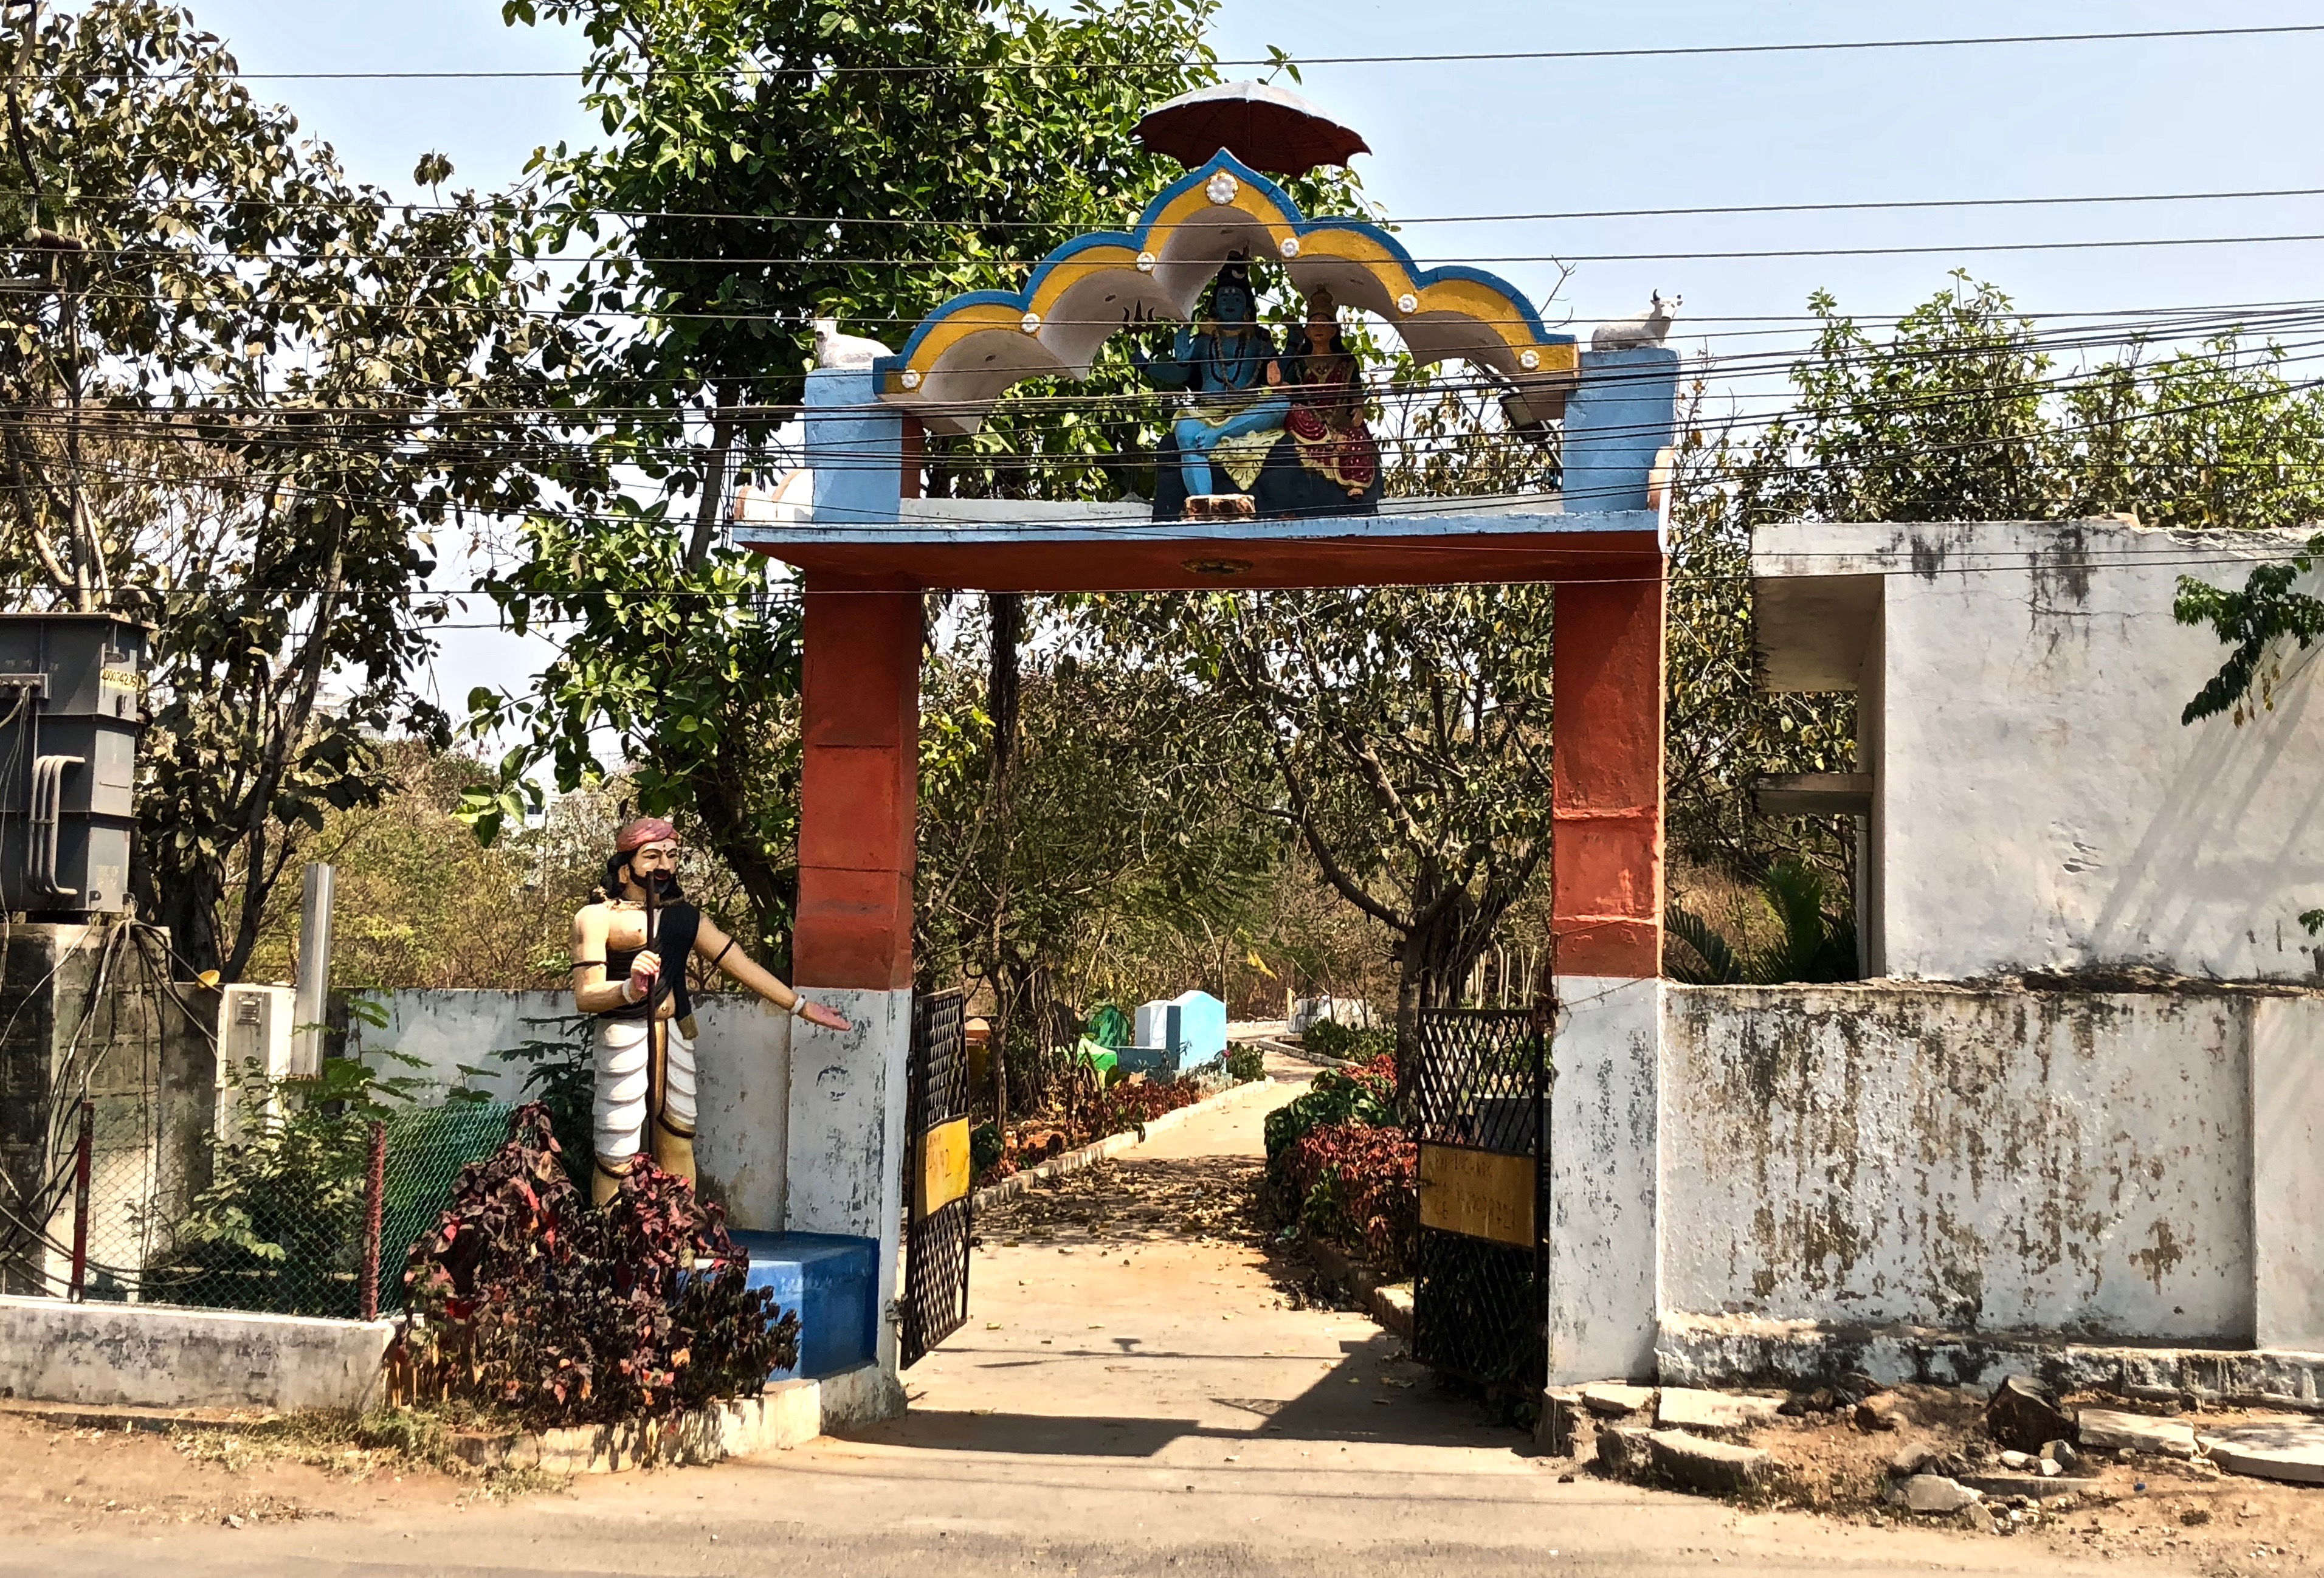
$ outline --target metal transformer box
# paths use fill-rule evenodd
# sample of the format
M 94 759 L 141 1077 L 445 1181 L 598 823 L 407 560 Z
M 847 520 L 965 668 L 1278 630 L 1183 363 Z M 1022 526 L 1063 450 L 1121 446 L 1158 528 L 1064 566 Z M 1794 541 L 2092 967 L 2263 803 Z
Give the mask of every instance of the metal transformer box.
M 144 718 L 150 632 L 143 624 L 110 614 L 0 614 L 0 909 L 42 918 L 112 914 L 128 911 L 136 754 Z

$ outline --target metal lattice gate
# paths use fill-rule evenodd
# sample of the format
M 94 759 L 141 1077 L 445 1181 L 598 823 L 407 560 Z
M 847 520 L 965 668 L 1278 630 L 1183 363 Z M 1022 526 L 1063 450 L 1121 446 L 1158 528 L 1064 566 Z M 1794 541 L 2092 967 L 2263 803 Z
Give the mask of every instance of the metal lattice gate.
M 1479 1385 L 1514 1406 L 1536 1399 L 1546 1380 L 1549 1064 L 1549 1011 L 1534 1010 L 1423 1010 L 1413 1103 L 1419 1152 L 1420 1219 L 1415 1282 L 1415 1356 L 1441 1372 Z
M 966 1322 L 971 1228 L 969 1074 L 964 1032 L 965 994 L 956 990 L 916 997 L 908 1076 L 904 1294 L 900 1306 L 900 1365 L 908 1368 Z

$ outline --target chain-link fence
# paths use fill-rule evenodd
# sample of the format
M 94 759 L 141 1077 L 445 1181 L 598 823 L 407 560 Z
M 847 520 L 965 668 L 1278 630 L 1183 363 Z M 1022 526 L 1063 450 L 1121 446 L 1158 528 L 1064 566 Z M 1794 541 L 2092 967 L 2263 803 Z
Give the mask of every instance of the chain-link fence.
M 343 1317 L 401 1308 L 407 1250 L 436 1224 L 465 1166 L 490 1156 L 509 1136 L 512 1105 L 470 1088 L 467 1066 L 452 1084 L 414 1075 L 426 1066 L 383 1046 L 323 1059 L 315 1076 L 269 1078 L 261 1057 L 228 1058 L 213 989 L 178 978 L 165 933 L 126 918 L 89 935 L 52 927 L 9 927 L 0 916 L 0 1292 Z M 540 1036 L 484 1057 L 523 1067 L 525 1097 L 540 1096 L 585 1148 L 588 1092 L 586 1021 L 527 1021 Z
M 432 1228 L 451 1197 L 462 1167 L 491 1155 L 509 1136 L 511 1107 L 495 1102 L 463 1102 L 370 1117 L 360 1112 L 316 1114 L 310 1121 L 285 1121 L 219 1151 L 213 1180 L 175 1234 L 171 1251 L 142 1278 L 145 1299 L 198 1306 L 350 1318 L 398 1310 L 403 1297 L 401 1275 L 410 1246 Z M 363 1290 L 366 1266 L 374 1275 L 375 1303 L 366 1307 Z M 374 1181 L 374 1146 L 380 1165 Z
M 496 1101 L 455 1101 L 442 1105 L 387 1108 L 370 1101 L 323 1101 L 313 1088 L 299 1092 L 242 1093 L 235 1109 L 241 1116 L 214 1148 L 208 1185 L 178 1201 L 155 1187 L 151 1149 L 99 1144 L 101 1103 L 86 1103 L 85 1138 L 73 1139 L 68 1186 L 40 1241 L 17 1263 L 44 1292 L 89 1298 L 345 1318 L 394 1312 L 403 1305 L 402 1273 L 410 1247 L 436 1226 L 466 1166 L 491 1156 L 509 1138 L 512 1106 Z M 364 1298 L 366 1268 L 374 1277 L 375 1301 Z

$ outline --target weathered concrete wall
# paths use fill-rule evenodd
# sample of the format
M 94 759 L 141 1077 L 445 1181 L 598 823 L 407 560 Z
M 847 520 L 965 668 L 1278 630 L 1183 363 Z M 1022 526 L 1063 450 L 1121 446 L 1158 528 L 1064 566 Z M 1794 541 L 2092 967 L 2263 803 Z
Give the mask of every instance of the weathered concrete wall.
M 2251 1039 L 2251 1092 L 2256 1341 L 2261 1347 L 2324 1353 L 2324 1002 L 2305 997 L 2261 999 L 2253 1005 Z
M 2255 1330 L 2252 1074 L 2255 1012 L 2275 1016 L 2275 1038 L 2315 1047 L 2324 1029 L 2324 1000 L 2251 992 L 2099 994 L 1874 984 L 1664 990 L 1661 1085 L 1661 1287 L 1665 1311 L 2247 1344 Z M 2301 1217 L 2278 1217 L 2271 1241 L 2287 1243 Z M 2270 1175 L 2289 1177 L 2317 1165 L 2305 1158 Z M 2296 1250 L 2303 1264 L 2315 1259 L 2314 1236 Z
M 697 998 L 697 1165 L 706 1186 L 725 1200 L 733 1226 L 775 1231 L 785 1226 L 785 1160 L 789 1114 L 790 1018 L 747 993 L 724 992 Z M 383 1072 L 410 1075 L 438 1093 L 460 1083 L 511 1103 L 529 1099 L 522 1084 L 530 1066 L 493 1056 L 532 1040 L 563 1042 L 572 1035 L 575 1018 L 568 994 L 547 992 L 408 989 L 366 993 L 384 1009 L 388 1023 L 377 1030 L 355 1022 L 348 1028 L 346 1049 L 351 1057 L 392 1051 L 419 1062 L 419 1068 L 378 1058 Z
M 1877 795 L 1869 891 L 1879 927 L 1870 955 L 1887 974 L 1940 980 L 2130 964 L 2225 979 L 2315 980 L 2318 946 L 2295 921 L 2324 894 L 2324 716 L 2312 656 L 2288 652 L 2273 706 L 2240 728 L 2225 716 L 2182 727 L 2180 710 L 2218 668 L 2226 650 L 2208 630 L 2178 626 L 2171 614 L 2180 576 L 2239 586 L 2254 563 L 2278 558 L 2307 533 L 2165 531 L 2103 521 L 2061 523 L 1797 524 L 1761 529 L 1752 547 L 1768 681 L 1783 687 L 1853 689 L 1877 713 L 1861 730 Z M 1880 667 L 1878 692 L 1858 673 L 1858 654 Z
M 1552 1047 L 1555 1079 L 1551 1096 L 1551 1155 L 1549 1370 L 1553 1384 L 1652 1373 L 1656 1312 L 1656 1084 L 1661 982 L 1563 975 L 1557 983 L 1563 1009 Z
M 0 1297 L 0 1396 L 97 1405 L 355 1410 L 364 1407 L 376 1382 L 393 1324 L 104 1303 L 69 1304 L 56 1298 Z
M 574 1012 L 569 994 L 558 992 L 454 989 L 400 989 L 361 993 L 384 1011 L 387 1023 L 377 1029 L 356 1021 L 348 1025 L 345 1051 L 351 1057 L 369 1056 L 383 1075 L 409 1077 L 423 1083 L 434 1094 L 461 1084 L 508 1103 L 527 1100 L 523 1083 L 529 1066 L 495 1056 L 530 1041 L 566 1040 Z M 380 1057 L 387 1050 L 417 1062 L 417 1067 Z
M 0 1194 L 40 1195 L 70 1168 L 82 1094 L 93 1103 L 88 1287 L 101 1297 L 123 1292 L 115 1269 L 135 1271 L 157 1250 L 161 1232 L 209 1178 L 208 1131 L 215 1112 L 214 993 L 193 984 L 168 983 L 167 936 L 123 937 L 104 925 L 20 923 L 0 931 Z M 44 1227 L 45 1248 L 20 1223 L 0 1220 L 0 1293 L 60 1293 L 69 1280 L 72 1199 L 66 1191 Z
M 907 1066 L 911 1039 L 913 992 L 826 987 L 813 990 L 814 997 L 850 1020 L 849 1031 L 834 1031 L 800 1021 L 796 1030 L 797 1077 L 790 1081 L 788 1132 L 798 1150 L 791 1161 L 785 1223 L 790 1230 L 853 1235 L 879 1241 L 877 1307 L 886 1312 L 896 1297 L 900 1252 Z M 878 1336 L 879 1368 L 891 1377 L 899 1370 L 898 1332 L 893 1321 L 881 1320 Z

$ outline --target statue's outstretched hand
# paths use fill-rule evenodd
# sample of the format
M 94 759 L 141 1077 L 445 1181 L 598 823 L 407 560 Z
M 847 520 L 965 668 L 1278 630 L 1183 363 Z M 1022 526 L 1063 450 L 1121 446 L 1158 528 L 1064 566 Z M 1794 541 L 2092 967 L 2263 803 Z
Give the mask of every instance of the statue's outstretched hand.
M 835 1010 L 819 1003 L 802 999 L 798 1016 L 818 1026 L 836 1031 L 846 1031 L 852 1029 L 851 1022 Z

